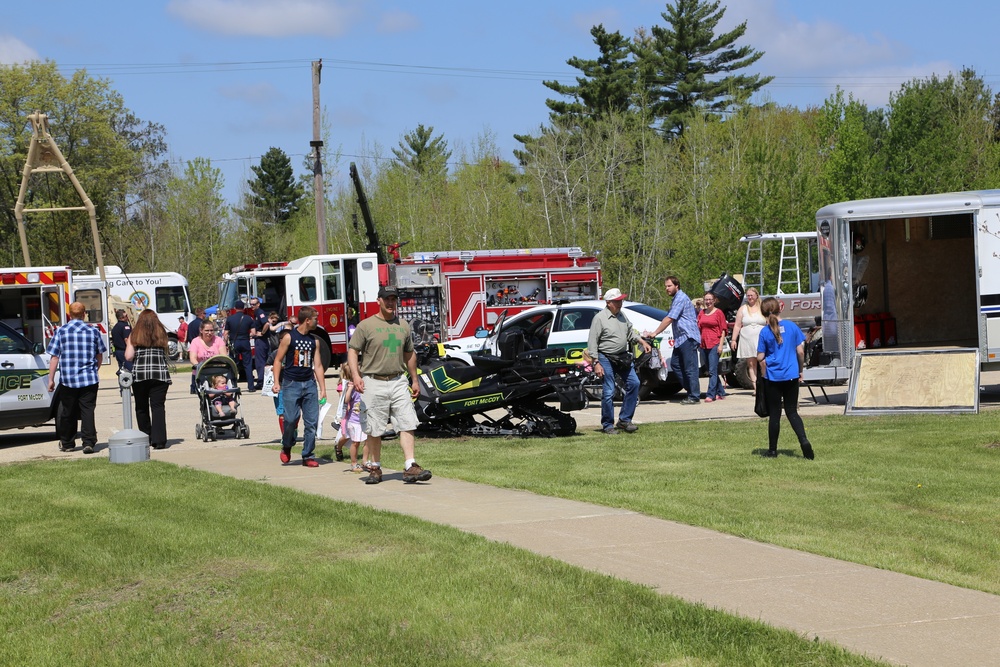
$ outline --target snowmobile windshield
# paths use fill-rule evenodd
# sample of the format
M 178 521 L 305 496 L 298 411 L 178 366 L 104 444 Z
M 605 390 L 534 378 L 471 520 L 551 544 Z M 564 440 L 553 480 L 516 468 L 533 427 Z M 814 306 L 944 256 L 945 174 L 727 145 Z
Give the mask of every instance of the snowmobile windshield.
M 639 313 L 655 320 L 662 321 L 667 316 L 667 312 L 657 308 L 643 304 L 634 303 L 625 305 L 626 309 Z

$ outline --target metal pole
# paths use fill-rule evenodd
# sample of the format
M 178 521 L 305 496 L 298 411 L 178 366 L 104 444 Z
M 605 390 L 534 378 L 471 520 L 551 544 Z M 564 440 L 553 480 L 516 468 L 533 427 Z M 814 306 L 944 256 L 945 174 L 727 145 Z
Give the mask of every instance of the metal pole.
M 321 59 L 312 63 L 313 117 L 313 139 L 310 144 L 314 151 L 314 192 L 317 230 L 318 234 L 318 254 L 326 254 L 328 250 L 325 221 L 325 198 L 321 154 L 323 143 L 321 136 L 320 76 L 322 65 Z

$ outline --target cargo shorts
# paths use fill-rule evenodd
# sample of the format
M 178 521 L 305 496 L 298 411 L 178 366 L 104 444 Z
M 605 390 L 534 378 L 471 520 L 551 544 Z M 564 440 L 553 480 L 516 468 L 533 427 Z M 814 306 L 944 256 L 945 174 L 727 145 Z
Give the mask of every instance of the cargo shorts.
M 393 380 L 380 380 L 371 376 L 364 376 L 365 389 L 360 402 L 360 421 L 362 429 L 368 436 L 380 437 L 387 429 L 391 420 L 397 431 L 412 431 L 417 429 L 418 421 L 409 388 L 410 384 L 406 374 L 402 374 Z

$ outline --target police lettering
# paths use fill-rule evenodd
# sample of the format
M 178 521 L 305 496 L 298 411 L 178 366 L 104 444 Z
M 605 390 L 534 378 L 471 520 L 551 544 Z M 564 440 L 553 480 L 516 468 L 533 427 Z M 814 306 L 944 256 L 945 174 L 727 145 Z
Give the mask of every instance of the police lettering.
M 0 378 L 0 390 L 6 391 L 22 389 L 26 389 L 30 387 L 32 379 L 32 375 L 29 374 L 25 375 L 5 375 Z

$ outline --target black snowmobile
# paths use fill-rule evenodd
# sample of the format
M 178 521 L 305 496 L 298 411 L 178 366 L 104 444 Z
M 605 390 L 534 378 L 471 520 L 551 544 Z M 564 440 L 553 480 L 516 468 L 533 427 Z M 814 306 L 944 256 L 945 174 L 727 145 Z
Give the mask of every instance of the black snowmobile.
M 457 435 L 494 436 L 524 436 L 535 435 L 547 437 L 571 435 L 576 432 L 576 420 L 566 412 L 587 408 L 584 386 L 589 375 L 581 366 L 568 363 L 563 355 L 549 350 L 522 351 L 516 345 L 507 347 L 508 354 L 497 356 L 480 352 L 468 355 L 471 365 L 464 359 L 448 355 L 447 345 L 417 345 L 421 392 L 414 405 L 423 430 L 437 430 Z M 559 399 L 559 410 L 544 401 Z

